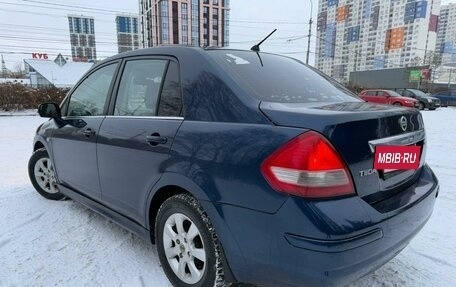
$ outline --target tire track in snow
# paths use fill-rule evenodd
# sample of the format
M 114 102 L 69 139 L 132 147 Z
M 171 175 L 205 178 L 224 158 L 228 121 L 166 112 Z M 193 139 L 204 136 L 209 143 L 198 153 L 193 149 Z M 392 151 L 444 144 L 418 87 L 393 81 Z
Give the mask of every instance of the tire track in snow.
M 17 232 L 17 230 L 22 228 L 34 222 L 39 220 L 46 212 L 42 212 L 35 216 L 29 219 L 28 219 L 21 223 L 15 226 L 6 232 L 5 233 L 4 235 L 14 232 Z
M 2 241 L 0 241 L 0 249 L 11 241 L 11 238 L 7 238 L 9 239 L 6 239 Z
M 412 247 L 410 247 L 410 250 L 416 254 L 420 256 L 424 257 L 432 261 L 440 264 L 445 265 L 449 267 L 454 267 L 452 264 L 442 259 L 437 258 L 433 256 L 431 256 L 419 251 Z

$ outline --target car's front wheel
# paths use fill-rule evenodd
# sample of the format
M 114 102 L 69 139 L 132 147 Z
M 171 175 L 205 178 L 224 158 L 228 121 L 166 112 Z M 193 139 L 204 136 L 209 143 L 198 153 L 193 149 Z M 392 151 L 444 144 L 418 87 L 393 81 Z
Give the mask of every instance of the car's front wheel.
M 178 194 L 166 200 L 159 209 L 155 225 L 155 233 L 159 258 L 162 266 L 168 278 L 174 286 L 191 287 L 200 287 L 225 286 L 221 256 L 221 248 L 214 229 L 211 224 L 209 219 L 196 199 L 190 195 L 186 194 Z
M 418 102 L 418 109 L 420 110 L 424 110 L 425 106 L 423 102 Z
M 32 155 L 29 161 L 28 168 L 29 176 L 32 183 L 37 192 L 44 197 L 48 199 L 55 200 L 60 200 L 66 197 L 59 191 L 55 177 L 54 169 L 50 158 L 45 148 L 43 148 L 35 151 Z

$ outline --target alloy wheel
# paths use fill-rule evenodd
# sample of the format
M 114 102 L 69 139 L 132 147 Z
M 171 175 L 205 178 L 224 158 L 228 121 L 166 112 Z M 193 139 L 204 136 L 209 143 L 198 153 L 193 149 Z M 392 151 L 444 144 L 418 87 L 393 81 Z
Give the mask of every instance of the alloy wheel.
M 59 192 L 56 181 L 53 167 L 50 158 L 41 158 L 36 161 L 34 168 L 34 174 L 36 181 L 41 188 L 48 193 L 55 194 Z

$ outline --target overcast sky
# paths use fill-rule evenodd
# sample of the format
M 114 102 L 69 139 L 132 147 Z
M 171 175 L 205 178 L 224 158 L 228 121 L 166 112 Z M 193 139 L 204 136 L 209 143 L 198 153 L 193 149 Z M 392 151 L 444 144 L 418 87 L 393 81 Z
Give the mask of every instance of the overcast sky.
M 12 69 L 25 58 L 31 58 L 31 52 L 48 53 L 52 59 L 60 52 L 65 55 L 70 56 L 70 47 L 67 14 L 81 14 L 94 17 L 98 57 L 103 58 L 115 54 L 117 50 L 116 37 L 115 15 L 119 12 L 132 13 L 138 13 L 138 0 L 100 0 L 96 1 L 90 0 L 64 1 L 60 0 L 0 0 L 0 52 L 4 57 L 8 68 Z M 310 0 L 231 0 L 230 47 L 249 49 L 258 40 L 270 33 L 275 27 L 279 30 L 261 47 L 263 51 L 286 53 L 293 53 L 289 55 L 304 60 L 307 43 L 305 38 L 287 43 L 287 38 L 294 38 L 307 35 L 310 12 Z M 54 5 L 49 5 L 45 3 L 51 3 L 86 7 L 90 9 Z M 314 0 L 314 21 L 316 13 L 318 0 Z M 23 54 L 10 54 L 15 53 L 25 53 Z M 313 64 L 313 54 L 311 59 Z
M 70 56 L 70 47 L 67 14 L 81 14 L 95 17 L 95 26 L 98 58 L 104 58 L 117 53 L 115 15 L 121 12 L 128 13 L 138 13 L 139 0 L 78 0 L 74 1 L 52 0 L 0 0 L 0 52 L 4 57 L 8 68 L 13 69 L 25 58 L 31 58 L 31 52 L 48 53 L 52 60 L 59 53 Z M 313 1 L 313 18 L 314 22 L 312 35 L 315 35 L 315 25 L 318 6 L 318 0 L 231 0 L 230 31 L 230 47 L 247 49 L 268 34 L 275 28 L 279 30 L 261 47 L 263 51 L 288 54 L 304 61 L 307 47 L 307 38 L 290 41 L 286 40 L 302 37 L 308 34 L 308 22 L 310 14 L 310 1 Z M 314 63 L 314 51 L 315 37 L 311 37 L 311 45 L 310 64 Z M 442 3 L 455 2 L 450 0 L 443 0 Z M 62 6 L 62 4 L 75 7 Z

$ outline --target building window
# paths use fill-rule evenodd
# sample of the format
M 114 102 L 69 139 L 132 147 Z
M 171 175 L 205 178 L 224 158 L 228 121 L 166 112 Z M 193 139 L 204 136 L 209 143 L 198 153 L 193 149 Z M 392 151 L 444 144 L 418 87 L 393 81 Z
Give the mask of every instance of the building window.
M 187 45 L 188 43 L 188 12 L 187 3 L 182 3 L 181 6 L 181 10 L 182 28 L 182 43 L 183 45 Z
M 191 5 L 192 14 L 191 15 L 191 45 L 194 46 L 198 46 L 200 45 L 199 40 L 199 0 L 192 0 Z
M 73 19 L 71 18 L 69 18 L 69 25 L 70 33 L 73 33 Z
M 229 45 L 229 10 L 223 10 L 223 23 L 224 21 L 223 30 L 224 28 L 223 35 L 223 46 L 225 46 L 225 47 Z M 225 5 L 228 1 L 229 4 L 229 1 L 225 0 Z
M 178 2 L 174 1 L 172 3 L 172 18 L 173 40 L 173 44 L 179 44 L 179 21 L 178 6 Z
M 164 44 L 169 44 L 169 20 L 168 5 L 168 1 L 166 0 L 162 0 L 160 3 L 160 12 L 161 32 L 161 37 L 162 41 L 160 41 Z

